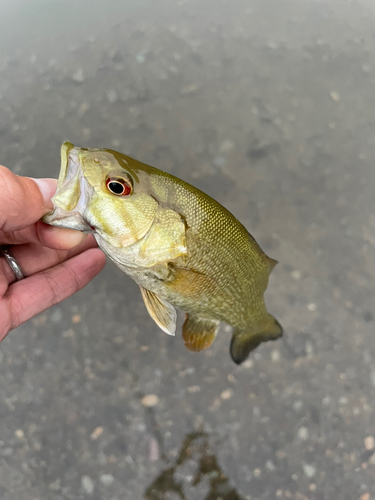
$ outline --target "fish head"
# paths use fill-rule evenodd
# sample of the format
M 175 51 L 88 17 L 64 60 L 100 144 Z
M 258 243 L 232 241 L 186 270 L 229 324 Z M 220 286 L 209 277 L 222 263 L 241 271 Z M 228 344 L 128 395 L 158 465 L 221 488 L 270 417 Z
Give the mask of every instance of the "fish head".
M 106 242 L 114 248 L 123 248 L 129 246 L 143 238 L 150 228 L 154 220 L 159 204 L 149 192 L 148 178 L 149 174 L 146 170 L 138 171 L 137 166 L 138 162 L 126 156 L 107 149 L 91 149 L 75 147 L 70 143 L 65 142 L 61 148 L 61 167 L 56 192 L 52 199 L 54 210 L 43 217 L 43 221 L 55 226 L 73 229 L 88 233 L 92 233 Z

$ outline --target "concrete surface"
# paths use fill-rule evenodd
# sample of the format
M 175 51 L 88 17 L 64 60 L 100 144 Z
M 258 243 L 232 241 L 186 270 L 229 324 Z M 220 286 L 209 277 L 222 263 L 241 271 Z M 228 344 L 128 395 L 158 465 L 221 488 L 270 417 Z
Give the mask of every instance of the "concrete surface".
M 194 355 L 185 350 L 180 335 L 170 339 L 149 319 L 135 284 L 111 264 L 85 290 L 13 332 L 0 346 L 0 499 L 5 500 L 98 500 L 223 499 L 370 500 L 375 498 L 375 285 L 375 62 L 375 6 L 373 1 L 297 0 L 164 0 L 100 1 L 2 0 L 0 10 L 0 161 L 21 175 L 56 176 L 59 169 L 59 146 L 66 139 L 78 145 L 111 147 L 184 178 L 217 198 L 245 224 L 269 255 L 279 260 L 267 292 L 267 305 L 287 330 L 283 340 L 260 347 L 242 367 L 235 367 L 228 354 L 230 335 L 223 327 L 210 351 Z

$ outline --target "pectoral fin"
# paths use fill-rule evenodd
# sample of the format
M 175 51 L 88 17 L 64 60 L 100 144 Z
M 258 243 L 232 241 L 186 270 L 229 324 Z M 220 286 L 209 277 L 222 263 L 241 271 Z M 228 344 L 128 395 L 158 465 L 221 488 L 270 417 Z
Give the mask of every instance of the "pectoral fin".
M 209 347 L 215 338 L 219 327 L 219 321 L 209 320 L 201 318 L 192 317 L 187 314 L 183 327 L 183 339 L 188 350 L 198 352 L 203 350 Z
M 175 335 L 177 314 L 175 308 L 170 304 L 166 301 L 154 293 L 142 287 L 140 287 L 141 292 L 143 297 L 146 308 L 152 318 L 162 330 L 168 334 L 173 336 Z
M 145 237 L 140 244 L 139 256 L 138 257 L 139 262 L 148 267 L 151 267 L 167 261 L 171 261 L 187 254 L 185 231 L 186 231 L 185 225 L 180 215 L 172 210 L 159 207 L 153 224 Z
M 230 346 L 230 353 L 233 360 L 236 364 L 241 364 L 248 357 L 249 353 L 257 347 L 261 343 L 271 340 L 275 340 L 282 336 L 283 330 L 281 326 L 278 322 L 272 315 L 268 315 L 264 325 L 258 331 L 250 330 L 251 331 L 235 329 L 233 335 Z

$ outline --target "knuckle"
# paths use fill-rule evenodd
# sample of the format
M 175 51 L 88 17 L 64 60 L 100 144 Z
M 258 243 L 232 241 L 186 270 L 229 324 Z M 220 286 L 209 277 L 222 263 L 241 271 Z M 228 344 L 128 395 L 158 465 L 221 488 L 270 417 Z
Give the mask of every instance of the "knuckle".
M 0 304 L 0 313 L 1 317 L 0 332 L 0 342 L 5 338 L 11 329 L 11 320 L 10 322 L 9 308 L 6 299 L 1 299 Z
M 82 281 L 76 271 L 65 263 L 63 264 L 65 269 L 69 274 L 71 278 L 72 288 L 72 293 L 75 293 L 81 289 L 83 285 Z
M 51 298 L 51 305 L 55 305 L 61 301 L 62 300 L 60 290 L 61 288 L 59 283 L 54 277 L 50 271 L 46 271 L 44 277 L 45 275 L 45 283 L 48 289 L 49 295 Z
M 11 319 L 10 317 L 9 322 L 8 331 L 9 331 L 16 328 L 22 323 L 21 318 L 21 313 L 23 306 L 23 304 L 19 297 L 15 294 L 11 296 Z

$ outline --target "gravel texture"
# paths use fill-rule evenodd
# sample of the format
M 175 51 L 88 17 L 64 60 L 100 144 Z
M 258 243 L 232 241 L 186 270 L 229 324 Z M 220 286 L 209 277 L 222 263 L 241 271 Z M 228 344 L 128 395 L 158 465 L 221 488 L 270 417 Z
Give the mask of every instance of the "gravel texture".
M 136 285 L 111 264 L 83 291 L 12 332 L 0 347 L 0 499 L 5 500 L 273 500 L 371 500 L 375 498 L 375 164 L 375 37 L 375 7 L 373 1 L 303 0 L 139 0 L 95 2 L 86 0 L 2 0 L 0 7 L 0 162 L 20 175 L 57 177 L 60 145 L 65 139 L 81 146 L 111 147 L 186 179 L 216 198 L 241 220 L 269 255 L 281 262 L 274 270 L 266 296 L 268 307 L 286 328 L 283 340 L 261 346 L 240 368 L 234 365 L 228 354 L 230 334 L 224 325 L 211 349 L 198 355 L 186 352 L 180 335 L 170 339 L 149 319 Z

